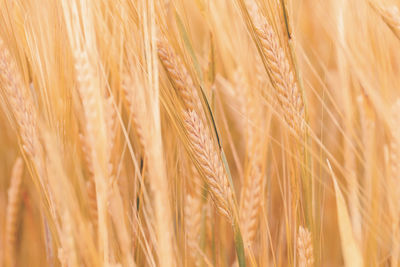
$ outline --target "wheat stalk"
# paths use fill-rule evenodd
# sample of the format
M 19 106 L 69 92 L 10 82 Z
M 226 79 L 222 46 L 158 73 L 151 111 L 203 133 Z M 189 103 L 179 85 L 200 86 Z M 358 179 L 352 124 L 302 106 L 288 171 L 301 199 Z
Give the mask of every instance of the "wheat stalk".
M 92 68 L 86 51 L 75 51 L 74 53 L 76 76 L 78 84 L 78 91 L 81 97 L 85 118 L 85 139 L 88 145 L 87 145 L 89 157 L 94 171 L 94 180 L 96 184 L 96 194 L 98 213 L 98 218 L 99 234 L 102 238 L 98 241 L 103 244 L 101 247 L 104 251 L 105 261 L 108 262 L 108 257 L 107 252 L 108 248 L 107 225 L 106 198 L 107 196 L 106 179 L 107 167 L 103 164 L 108 164 L 108 160 L 106 158 L 106 147 L 100 146 L 98 144 L 104 144 L 102 138 L 97 135 L 105 132 L 102 124 L 99 125 L 102 119 L 98 104 L 96 102 L 97 97 L 96 86 L 94 83 L 95 72 Z M 105 168 L 104 172 L 100 171 Z
M 203 200 L 202 195 L 202 183 L 199 175 L 197 171 L 193 165 L 191 179 L 188 183 L 188 188 L 186 194 L 184 210 L 187 246 L 196 266 L 200 266 L 199 249 L 201 227 L 202 209 L 202 204 Z
M 229 182 L 223 166 L 218 154 L 214 147 L 213 141 L 208 134 L 201 120 L 196 112 L 191 110 L 185 112 L 184 117 L 185 115 L 184 121 L 190 142 L 200 173 L 202 173 L 209 188 L 211 196 L 219 211 L 231 222 L 233 218 L 233 197 Z
M 398 215 L 400 211 L 399 199 L 400 189 L 398 182 L 400 178 L 400 120 L 400 99 L 395 102 L 395 103 L 392 107 L 392 113 L 389 124 L 392 137 L 390 143 L 390 154 L 389 158 L 390 168 L 390 175 L 388 181 L 389 186 L 388 187 L 389 191 L 388 198 L 389 214 L 391 219 L 392 239 L 392 245 L 391 266 L 397 266 L 399 261 L 399 252 L 400 248 L 398 242 L 400 236 L 400 232 L 398 227 L 400 220 Z
M 75 244 L 74 233 L 72 228 L 73 224 L 72 220 L 68 211 L 66 211 L 60 216 L 61 218 L 62 223 L 61 234 L 61 240 L 62 250 L 58 252 L 61 253 L 58 255 L 60 259 L 61 263 L 67 266 L 78 266 L 77 250 Z
M 27 155 L 35 164 L 40 178 L 43 174 L 42 149 L 40 144 L 38 132 L 37 117 L 33 102 L 27 94 L 28 90 L 23 80 L 14 60 L 5 45 L 2 39 L 0 37 L 0 81 L 3 85 L 4 93 L 13 112 L 14 118 L 17 123 L 22 143 L 22 148 Z
M 188 135 L 200 172 L 204 176 L 207 183 L 210 188 L 211 195 L 220 212 L 227 217 L 230 222 L 233 218 L 232 208 L 233 200 L 233 196 L 230 187 L 229 182 L 220 158 L 208 133 L 204 125 L 203 121 L 198 114 L 201 104 L 197 96 L 197 92 L 192 80 L 186 69 L 183 65 L 166 40 L 162 38 L 158 43 L 158 55 L 163 65 L 174 85 L 178 94 L 181 98 L 185 106 L 184 117 L 184 125 Z
M 5 257 L 7 265 L 11 267 L 17 266 L 17 257 L 16 257 L 18 226 L 18 219 L 20 211 L 21 193 L 22 183 L 23 165 L 23 161 L 21 158 L 17 158 L 14 164 L 12 171 L 8 193 L 8 201 L 6 214 L 5 239 Z
M 263 143 L 265 138 L 258 127 L 262 127 L 263 124 L 262 109 L 263 108 L 252 90 L 251 91 L 248 84 L 245 80 L 242 72 L 242 78 L 238 80 L 240 87 L 238 91 L 242 91 L 242 94 L 238 96 L 242 98 L 243 106 L 243 111 L 246 121 L 245 126 L 246 132 L 245 136 L 246 144 L 246 171 L 244 183 L 241 196 L 240 217 L 241 227 L 246 244 L 249 244 L 254 241 L 259 219 L 259 213 L 262 200 L 263 182 L 263 173 L 262 166 L 264 158 L 263 157 Z
M 298 232 L 297 242 L 298 260 L 299 267 L 312 267 L 314 263 L 313 250 L 311 235 L 311 234 L 308 229 L 304 228 L 300 225 Z
M 108 186 L 108 194 L 107 194 L 109 206 L 108 208 L 115 227 L 117 230 L 117 235 L 119 242 L 125 265 L 131 267 L 136 266 L 131 252 L 131 240 L 125 218 L 123 202 L 120 189 L 115 181 L 118 178 L 115 173 L 114 162 L 118 161 L 111 156 L 116 148 L 117 125 L 117 111 L 114 107 L 114 99 L 112 95 L 104 98 L 105 123 L 108 142 L 107 150 L 108 160 L 108 175 L 109 179 Z
M 365 163 L 364 177 L 365 193 L 370 201 L 369 205 L 373 206 L 374 193 L 376 190 L 373 174 L 373 163 L 374 159 L 375 135 L 375 130 L 376 126 L 375 121 L 375 116 L 374 112 L 372 108 L 371 101 L 368 95 L 364 91 L 357 99 L 359 105 L 360 111 L 360 116 L 362 136 L 362 140 Z
M 247 183 L 244 188 L 242 197 L 243 197 L 240 216 L 241 220 L 241 225 L 244 238 L 246 243 L 251 243 L 255 239 L 259 218 L 259 213 L 261 205 L 262 198 L 263 180 L 263 176 L 261 168 L 258 163 L 249 163 L 250 172 L 247 178 Z
M 140 120 L 140 109 L 135 106 L 134 86 L 140 86 L 127 74 L 125 74 L 123 80 L 122 84 L 122 88 L 124 93 L 124 97 L 129 111 L 130 119 L 134 132 L 139 142 L 140 149 L 144 155 L 145 160 L 148 160 L 147 150 L 144 148 L 146 147 L 144 134 L 145 136 L 144 128 Z
M 285 121 L 297 134 L 301 134 L 303 132 L 304 122 L 304 104 L 302 96 L 297 84 L 292 70 L 284 50 L 280 45 L 279 40 L 272 27 L 260 12 L 256 4 L 253 0 L 246 0 L 245 3 L 249 13 L 253 20 L 255 33 L 260 42 L 262 51 L 262 56 L 265 60 L 267 73 L 268 73 L 272 84 L 275 89 L 277 99 L 283 109 Z
M 221 214 L 227 218 L 232 224 L 234 233 L 235 245 L 240 267 L 245 266 L 243 242 L 235 207 L 234 198 L 230 186 L 225 168 L 219 155 L 215 149 L 212 139 L 204 125 L 205 117 L 201 107 L 201 102 L 197 95 L 196 89 L 190 76 L 183 65 L 173 51 L 169 45 L 165 40 L 158 43 L 158 55 L 174 86 L 178 95 L 182 99 L 185 109 L 183 112 L 184 127 L 188 136 L 190 145 L 194 155 L 194 159 L 198 168 L 209 188 L 210 193 L 215 205 Z
M 182 99 L 186 109 L 190 110 L 194 110 L 198 112 L 202 110 L 202 105 L 200 99 L 197 97 L 198 95 L 196 88 L 191 77 L 185 67 L 182 63 L 180 59 L 173 50 L 167 41 L 163 38 L 157 43 L 158 51 L 158 55 L 162 64 L 167 72 L 175 88 L 177 93 Z
M 90 37 L 91 30 L 93 29 L 90 13 L 92 10 L 86 6 L 87 2 L 61 1 L 62 6 L 65 19 L 67 32 L 72 51 L 75 73 L 77 90 L 81 100 L 84 116 L 84 130 L 85 140 L 87 143 L 88 153 L 94 173 L 98 214 L 98 239 L 100 254 L 102 254 L 104 263 L 108 265 L 110 255 L 108 230 L 107 195 L 107 181 L 109 158 L 107 143 L 107 136 L 103 102 L 101 91 L 100 81 L 94 60 L 95 52 L 89 54 L 88 46 L 96 47 Z M 84 28 L 85 34 L 81 33 Z
M 89 142 L 86 140 L 86 136 L 83 134 L 79 134 L 80 145 L 88 172 L 89 172 L 89 178 L 87 182 L 86 183 L 86 187 L 88 199 L 89 212 L 91 217 L 94 228 L 97 230 L 98 220 L 97 202 L 96 193 L 96 187 L 94 179 L 94 173 L 92 161 L 91 159 L 90 148 Z

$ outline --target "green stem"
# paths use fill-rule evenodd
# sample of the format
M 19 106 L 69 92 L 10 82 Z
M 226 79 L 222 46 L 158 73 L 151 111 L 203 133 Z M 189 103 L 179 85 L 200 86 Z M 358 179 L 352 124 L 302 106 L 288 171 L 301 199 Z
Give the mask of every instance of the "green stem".
M 239 225 L 237 219 L 235 219 L 233 224 L 234 236 L 235 247 L 237 255 L 239 267 L 246 267 L 245 258 L 244 246 L 242 237 Z

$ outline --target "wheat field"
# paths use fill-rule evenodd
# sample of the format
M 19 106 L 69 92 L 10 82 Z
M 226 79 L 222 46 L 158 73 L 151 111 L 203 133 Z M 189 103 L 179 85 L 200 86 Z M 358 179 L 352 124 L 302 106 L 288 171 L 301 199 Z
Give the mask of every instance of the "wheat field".
M 104 266 L 108 267 L 159 266 L 165 267 L 248 266 L 340 266 L 351 267 L 374 266 L 400 267 L 400 1 L 388 0 L 0 0 L 0 267 L 52 266 Z

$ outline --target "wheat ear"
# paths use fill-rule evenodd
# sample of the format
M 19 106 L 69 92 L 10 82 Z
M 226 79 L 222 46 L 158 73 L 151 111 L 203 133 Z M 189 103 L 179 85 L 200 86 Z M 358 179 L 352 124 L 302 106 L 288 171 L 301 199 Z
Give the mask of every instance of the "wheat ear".
M 16 64 L 9 51 L 6 47 L 2 39 L 0 37 L 0 82 L 4 85 L 2 86 L 6 98 L 13 112 L 13 115 L 18 126 L 19 133 L 21 137 L 22 145 L 24 151 L 27 155 L 35 164 L 40 175 L 43 174 L 42 155 L 42 150 L 39 139 L 37 124 L 37 116 L 32 99 L 27 94 L 28 90 L 16 65 Z
M 11 180 L 10 186 L 8 192 L 8 201 L 6 214 L 5 247 L 5 255 L 6 263 L 8 263 L 8 266 L 12 267 L 16 266 L 17 261 L 16 252 L 17 245 L 18 223 L 18 218 L 20 210 L 21 194 L 22 181 L 23 167 L 23 161 L 21 158 L 17 158 L 12 169 Z
M 211 195 L 220 212 L 226 216 L 230 221 L 233 217 L 231 206 L 233 202 L 233 197 L 224 168 L 218 154 L 215 150 L 214 145 L 203 123 L 198 114 L 201 103 L 197 96 L 197 92 L 192 80 L 186 69 L 178 57 L 165 39 L 162 37 L 158 44 L 158 55 L 174 86 L 175 86 L 177 93 L 182 100 L 185 106 L 184 117 L 185 125 L 192 148 L 201 171 L 205 178 L 207 183 L 210 187 Z
M 131 121 L 133 130 L 139 142 L 140 149 L 142 152 L 144 156 L 145 160 L 148 160 L 147 150 L 145 149 L 146 145 L 145 146 L 144 130 L 143 126 L 139 119 L 140 115 L 140 110 L 135 107 L 134 100 L 134 92 L 133 87 L 137 85 L 131 77 L 127 74 L 125 74 L 124 77 L 123 81 L 122 86 L 123 91 L 125 100 L 127 104 L 127 108 L 128 108 Z
M 196 169 L 192 166 L 192 177 L 190 181 L 188 181 L 188 186 L 186 194 L 184 210 L 185 218 L 185 225 L 187 246 L 191 256 L 196 266 L 200 266 L 201 263 L 198 252 L 199 248 L 201 227 L 202 209 L 202 184 L 201 179 Z
M 214 202 L 220 213 L 224 215 L 232 224 L 234 232 L 235 245 L 240 267 L 245 266 L 245 260 L 243 244 L 235 208 L 234 199 L 228 179 L 227 174 L 219 154 L 215 149 L 212 139 L 204 125 L 205 119 L 205 115 L 202 111 L 200 98 L 198 96 L 196 89 L 190 76 L 183 65 L 165 40 L 158 43 L 158 55 L 174 86 L 178 95 L 182 99 L 185 108 L 184 113 L 184 126 L 188 135 L 189 141 L 194 154 L 194 158 L 199 171 L 205 179 Z
M 203 175 L 208 186 L 211 196 L 219 211 L 231 221 L 233 218 L 233 197 L 229 182 L 220 158 L 214 147 L 213 141 L 207 133 L 207 131 L 198 115 L 195 111 L 191 110 L 185 112 L 185 127 L 187 131 L 191 146 L 200 171 Z
M 240 223 L 245 242 L 248 244 L 254 240 L 259 220 L 259 212 L 262 200 L 263 180 L 263 172 L 262 168 L 263 156 L 262 145 L 264 138 L 256 127 L 260 127 L 263 123 L 262 112 L 262 108 L 254 94 L 247 85 L 248 83 L 244 80 L 243 73 L 238 72 L 237 83 L 240 87 L 241 94 L 237 95 L 242 99 L 243 105 L 243 112 L 245 119 L 245 127 L 246 131 L 245 135 L 246 145 L 246 168 L 244 183 L 242 188 L 240 208 Z
M 79 134 L 79 137 L 81 148 L 87 169 L 89 173 L 89 178 L 87 182 L 86 183 L 86 187 L 88 199 L 88 203 L 89 213 L 92 220 L 93 225 L 96 231 L 97 231 L 98 219 L 97 202 L 96 193 L 96 186 L 94 180 L 94 173 L 93 166 L 91 158 L 90 149 L 90 145 L 88 141 L 86 140 L 86 136 L 83 134 Z
M 59 256 L 59 257 L 61 264 L 66 264 L 66 266 L 78 266 L 77 251 L 75 244 L 74 232 L 72 227 L 73 225 L 72 219 L 70 216 L 69 212 L 65 211 L 61 216 L 62 226 L 60 230 L 62 250 L 61 249 L 62 253 Z
M 131 251 L 131 241 L 127 225 L 125 219 L 123 202 L 119 186 L 115 183 L 116 177 L 114 164 L 117 160 L 113 159 L 111 156 L 116 147 L 117 127 L 117 111 L 114 107 L 114 99 L 112 94 L 104 99 L 105 123 L 108 142 L 107 144 L 108 174 L 109 181 L 108 184 L 108 193 L 107 195 L 109 204 L 108 209 L 116 229 L 117 229 L 117 236 L 120 244 L 120 248 L 124 259 L 124 265 L 132 267 L 136 265 L 135 264 Z
M 198 95 L 196 88 L 191 77 L 185 67 L 182 63 L 180 59 L 175 53 L 172 48 L 167 41 L 163 38 L 157 43 L 158 51 L 158 55 L 162 64 L 167 72 L 178 94 L 182 99 L 186 109 L 190 110 L 194 110 L 198 112 L 201 110 L 201 100 L 197 97 Z
M 96 146 L 96 131 L 101 131 L 104 129 L 98 129 L 102 126 L 97 126 L 96 123 L 102 120 L 101 116 L 98 112 L 99 108 L 96 104 L 96 89 L 93 79 L 95 75 L 95 71 L 89 61 L 88 54 L 84 51 L 75 51 L 74 55 L 75 63 L 76 76 L 78 84 L 78 90 L 83 104 L 86 124 L 85 131 L 85 140 L 87 144 L 88 160 L 91 162 L 88 168 L 94 170 L 94 178 L 96 185 L 97 206 L 103 205 L 106 204 L 99 199 L 99 193 L 105 198 L 105 187 L 100 188 L 100 184 L 105 185 L 106 174 L 95 171 L 101 169 L 100 165 L 107 162 L 99 162 L 99 155 L 97 155 Z M 98 217 L 98 225 L 105 224 L 105 218 Z M 107 217 L 103 210 L 101 217 Z M 101 151 L 105 153 L 107 151 Z
M 297 244 L 298 258 L 299 267 L 310 267 L 314 265 L 313 249 L 311 237 L 311 234 L 308 229 L 304 228 L 300 225 L 298 232 Z
M 263 179 L 262 171 L 258 163 L 250 163 L 250 173 L 247 180 L 248 180 L 243 192 L 243 198 L 240 216 L 241 225 L 244 238 L 246 243 L 250 243 L 255 239 L 259 218 L 259 212 L 260 210 L 262 197 Z
M 304 104 L 302 96 L 297 84 L 292 70 L 284 50 L 280 45 L 278 36 L 275 33 L 272 27 L 258 9 L 257 5 L 251 0 L 246 0 L 245 3 L 250 15 L 253 19 L 255 33 L 259 40 L 261 45 L 262 52 L 261 56 L 265 59 L 266 67 L 268 73 L 272 84 L 275 90 L 277 99 L 283 109 L 285 121 L 295 132 L 299 134 L 303 132 L 304 116 Z

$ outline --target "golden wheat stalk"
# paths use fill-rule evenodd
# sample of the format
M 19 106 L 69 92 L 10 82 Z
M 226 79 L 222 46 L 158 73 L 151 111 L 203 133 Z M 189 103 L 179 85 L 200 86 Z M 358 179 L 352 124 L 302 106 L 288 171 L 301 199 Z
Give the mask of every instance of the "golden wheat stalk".
M 241 89 L 243 92 L 242 96 L 244 104 L 244 114 L 246 123 L 245 126 L 246 132 L 245 136 L 246 144 L 246 170 L 244 184 L 242 188 L 240 208 L 240 218 L 241 228 L 245 242 L 249 245 L 254 241 L 259 220 L 259 212 L 262 201 L 263 181 L 263 173 L 262 166 L 264 158 L 263 157 L 263 145 L 265 138 L 259 127 L 263 126 L 262 107 L 254 92 L 248 87 L 248 82 L 242 81 L 241 83 Z
M 389 124 L 391 133 L 390 150 L 389 162 L 390 164 L 390 175 L 388 181 L 389 187 L 388 198 L 389 214 L 391 219 L 392 241 L 391 266 L 398 266 L 399 260 L 399 253 L 400 247 L 398 241 L 400 237 L 400 232 L 398 228 L 400 221 L 399 215 L 400 209 L 400 205 L 398 201 L 398 197 L 400 193 L 400 187 L 398 183 L 400 176 L 400 99 L 395 102 L 395 103 L 392 107 L 392 113 Z
M 107 154 L 112 155 L 115 148 L 116 148 L 117 126 L 118 126 L 117 121 L 117 111 L 115 107 L 114 106 L 114 99 L 112 95 L 111 95 L 107 97 L 104 97 L 104 107 L 105 115 L 104 113 L 107 136 L 108 144 L 107 148 L 108 148 Z M 110 155 L 109 159 L 109 175 L 111 176 L 113 172 L 112 159 Z
M 108 142 L 107 148 L 108 162 L 108 191 L 107 195 L 109 204 L 108 209 L 115 226 L 123 258 L 123 262 L 125 266 L 133 267 L 135 264 L 131 250 L 131 244 L 132 244 L 126 220 L 125 219 L 124 207 L 121 193 L 117 183 L 115 182 L 118 177 L 116 177 L 115 169 L 114 165 L 118 158 L 116 159 L 111 156 L 117 147 L 116 140 L 118 127 L 117 120 L 117 111 L 114 105 L 114 99 L 112 95 L 104 98 L 105 123 Z
M 375 130 L 376 126 L 375 119 L 375 115 L 369 96 L 363 91 L 357 100 L 359 105 L 360 111 L 360 116 L 362 136 L 361 139 L 363 146 L 363 151 L 365 163 L 364 178 L 365 194 L 370 201 L 369 205 L 373 206 L 374 197 L 376 190 L 376 184 L 373 171 L 373 165 L 375 153 L 374 154 L 375 140 Z
M 83 109 L 85 126 L 84 133 L 86 141 L 88 144 L 88 152 L 94 171 L 94 179 L 96 186 L 96 195 L 98 214 L 98 236 L 99 250 L 105 264 L 109 264 L 110 252 L 108 226 L 107 197 L 107 181 L 109 158 L 107 143 L 107 135 L 104 114 L 104 103 L 97 66 L 95 63 L 95 52 L 89 54 L 88 46 L 96 47 L 91 38 L 89 37 L 93 28 L 90 13 L 93 10 L 85 5 L 88 3 L 71 1 L 61 1 L 62 6 L 65 19 L 68 36 L 72 51 L 73 56 L 77 90 L 81 100 Z
M 298 260 L 299 267 L 312 267 L 314 263 L 313 251 L 313 247 L 312 243 L 311 234 L 308 229 L 304 228 L 300 225 L 298 232 L 297 242 Z
M 5 239 L 5 252 L 6 266 L 12 267 L 17 266 L 17 246 L 18 224 L 18 219 L 20 211 L 21 193 L 22 183 L 23 165 L 23 161 L 21 158 L 17 158 L 13 166 L 8 194 L 8 200 L 6 212 Z
M 144 52 L 147 59 L 147 72 L 142 72 L 135 67 L 127 72 L 134 74 L 131 78 L 132 82 L 127 88 L 131 91 L 131 98 L 128 94 L 128 100 L 133 100 L 131 104 L 131 113 L 137 126 L 135 130 L 139 138 L 139 142 L 143 151 L 145 162 L 152 164 L 146 170 L 148 177 L 149 195 L 153 198 L 152 202 L 146 205 L 153 204 L 154 211 L 155 229 L 157 252 L 156 256 L 161 264 L 167 266 L 176 266 L 175 251 L 175 242 L 173 225 L 174 221 L 171 211 L 169 184 L 166 174 L 167 173 L 165 163 L 160 114 L 159 89 L 158 79 L 157 48 L 155 32 L 155 22 L 153 19 L 149 29 L 147 24 L 143 26 L 145 34 L 151 35 L 151 39 L 147 41 L 143 51 L 139 50 L 139 54 Z M 150 13 L 153 11 L 153 1 L 147 1 Z
M 139 86 L 134 79 L 132 79 L 129 74 L 125 74 L 123 78 L 122 87 L 123 92 L 125 101 L 129 112 L 130 120 L 134 132 L 139 142 L 140 149 L 143 154 L 144 159 L 148 162 L 148 158 L 146 146 L 144 134 L 145 134 L 144 130 L 144 126 L 142 124 L 140 120 L 141 113 L 139 108 L 135 105 L 134 86 Z
M 233 196 L 227 176 L 221 160 L 217 151 L 215 150 L 213 142 L 197 113 L 193 109 L 185 112 L 184 117 L 185 115 L 184 121 L 192 149 L 200 172 L 204 177 L 215 204 L 219 211 L 231 222 L 233 218 Z
M 237 103 L 235 111 L 239 113 L 237 117 L 237 121 L 239 122 L 239 129 L 245 140 L 246 144 L 246 148 L 248 147 L 248 143 L 247 138 L 249 135 L 250 129 L 250 125 L 249 121 L 250 117 L 248 110 L 248 93 L 249 89 L 247 83 L 248 82 L 245 78 L 245 76 L 242 69 L 239 68 L 234 74 L 233 78 L 234 82 L 233 90 L 234 94 L 234 98 Z
M 100 127 L 105 125 L 97 124 L 102 121 L 101 113 L 99 112 L 99 108 L 96 102 L 97 89 L 93 81 L 95 73 L 91 66 L 87 53 L 84 51 L 79 52 L 75 51 L 74 55 L 75 61 L 76 78 L 78 83 L 78 89 L 83 105 L 86 125 L 85 134 L 86 134 L 85 138 L 88 144 L 89 156 L 94 172 L 94 176 L 96 192 L 97 206 L 99 212 L 98 216 L 99 236 L 102 236 L 102 247 L 107 252 L 108 240 L 106 227 L 107 221 L 106 202 L 107 190 L 106 183 L 106 178 L 108 170 L 108 159 L 106 158 L 106 151 L 105 147 L 99 146 L 103 140 L 99 140 L 98 134 L 105 131 Z M 108 255 L 105 255 L 105 261 L 108 262 Z
M 266 19 L 260 12 L 254 0 L 246 0 L 245 3 L 254 25 L 255 33 L 260 42 L 262 51 L 262 56 L 265 60 L 267 73 L 268 73 L 276 94 L 277 99 L 281 106 L 284 113 L 283 115 L 287 124 L 298 134 L 303 133 L 304 121 L 304 105 L 303 98 L 296 81 L 295 76 L 285 52 L 281 46 L 278 37 L 271 26 Z
M 72 228 L 73 227 L 73 223 L 71 218 L 69 212 L 65 211 L 60 217 L 61 217 L 62 224 L 61 233 L 60 232 L 61 238 L 62 252 L 59 256 L 61 263 L 66 265 L 67 266 L 78 266 L 77 250 L 75 245 L 74 232 Z
M 250 172 L 243 190 L 243 194 L 242 205 L 240 210 L 241 228 L 243 233 L 244 239 L 246 243 L 250 243 L 254 241 L 259 220 L 259 215 L 261 204 L 262 198 L 263 180 L 263 176 L 261 168 L 258 163 L 249 163 Z
M 0 82 L 2 85 L 4 96 L 11 108 L 14 117 L 17 124 L 22 143 L 22 148 L 29 158 L 34 162 L 40 177 L 44 174 L 42 160 L 42 148 L 40 144 L 39 138 L 37 121 L 38 117 L 32 100 L 28 95 L 28 89 L 24 82 L 19 70 L 16 65 L 15 61 L 6 47 L 2 39 L 0 37 Z
M 187 247 L 195 265 L 198 266 L 201 264 L 199 252 L 200 238 L 201 227 L 202 209 L 202 184 L 201 179 L 197 171 L 193 165 L 191 180 L 188 182 L 188 186 L 186 194 L 184 210 Z
M 158 55 L 162 64 L 167 72 L 175 88 L 177 93 L 182 99 L 186 109 L 193 110 L 200 113 L 202 109 L 202 105 L 200 100 L 195 86 L 192 79 L 187 70 L 166 39 L 161 38 L 157 45 L 158 49 Z
M 186 69 L 178 57 L 165 39 L 162 37 L 158 44 L 158 55 L 162 63 L 185 106 L 184 117 L 184 125 L 187 132 L 197 162 L 200 169 L 200 173 L 204 175 L 206 181 L 210 188 L 211 195 L 220 212 L 224 215 L 231 221 L 233 217 L 232 209 L 233 197 L 227 177 L 219 155 L 215 150 L 213 142 L 208 133 L 199 114 L 201 103 L 197 96 L 197 92 L 192 80 Z
M 214 202 L 220 213 L 226 217 L 233 227 L 234 233 L 235 245 L 240 267 L 245 266 L 245 259 L 242 236 L 240 230 L 234 198 L 231 190 L 226 171 L 223 165 L 222 160 L 216 150 L 212 139 L 204 125 L 205 119 L 205 115 L 202 111 L 200 98 L 198 96 L 190 76 L 183 65 L 165 40 L 158 43 L 158 54 L 161 61 L 168 74 L 170 79 L 176 90 L 178 95 L 182 99 L 185 109 L 183 112 L 184 127 L 188 136 L 190 145 L 193 152 L 196 165 L 199 171 L 205 179 Z
M 96 194 L 96 187 L 94 179 L 94 173 L 93 166 L 91 158 L 89 142 L 86 140 L 86 136 L 83 134 L 79 134 L 80 145 L 83 155 L 86 166 L 89 173 L 89 178 L 87 182 L 86 183 L 86 187 L 88 199 L 88 205 L 89 211 L 92 221 L 95 230 L 97 230 L 98 220 L 97 201 Z

